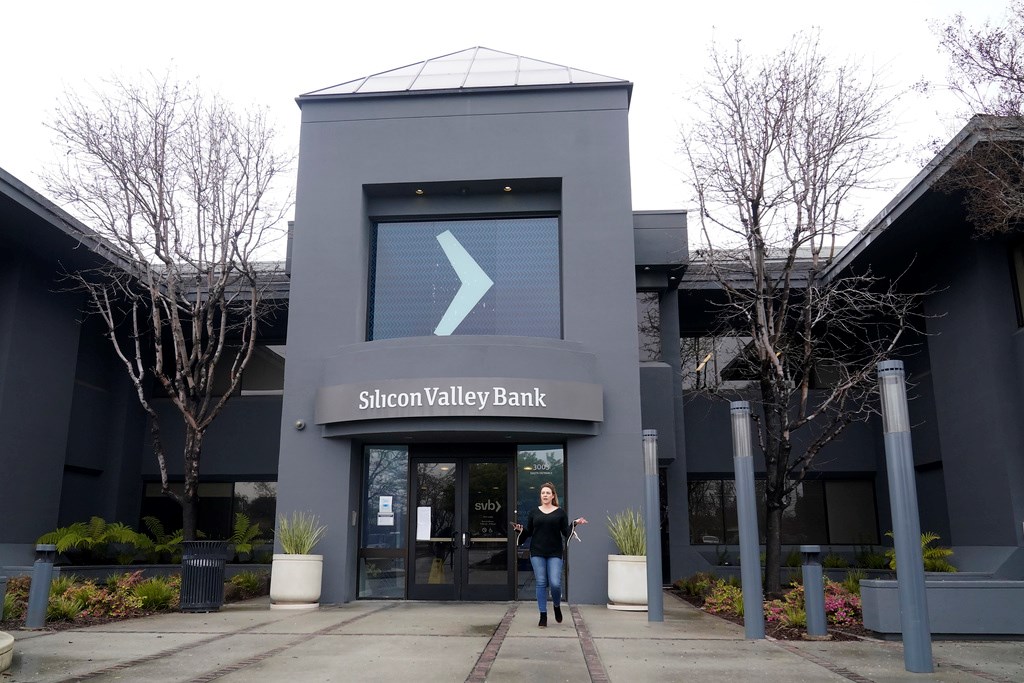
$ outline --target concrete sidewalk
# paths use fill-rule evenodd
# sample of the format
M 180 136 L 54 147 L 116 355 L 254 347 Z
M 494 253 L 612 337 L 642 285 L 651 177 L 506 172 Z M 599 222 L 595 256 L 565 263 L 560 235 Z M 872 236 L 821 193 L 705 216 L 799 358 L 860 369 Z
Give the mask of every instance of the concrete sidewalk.
M 311 611 L 271 611 L 265 599 L 227 606 L 213 614 L 167 614 L 100 626 L 55 632 L 15 631 L 14 661 L 0 682 L 131 681 L 389 681 L 730 681 L 788 682 L 799 681 L 1024 681 L 1024 642 L 947 641 L 934 643 L 935 673 L 926 675 L 904 672 L 901 645 L 879 641 L 827 642 L 746 641 L 741 627 L 706 614 L 667 594 L 664 623 L 648 623 L 646 613 L 613 612 L 602 606 L 575 606 L 565 610 L 565 622 L 540 629 L 533 603 L 440 603 L 363 601 Z

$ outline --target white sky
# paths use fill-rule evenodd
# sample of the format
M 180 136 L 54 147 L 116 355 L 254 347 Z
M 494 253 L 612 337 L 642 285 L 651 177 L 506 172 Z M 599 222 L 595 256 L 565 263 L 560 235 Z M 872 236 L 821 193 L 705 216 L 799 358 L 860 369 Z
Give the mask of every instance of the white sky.
M 630 123 L 633 206 L 634 210 L 691 208 L 677 144 L 688 92 L 705 71 L 707 49 L 713 36 L 724 42 L 741 38 L 749 52 L 780 48 L 796 30 L 821 27 L 823 45 L 838 56 L 858 56 L 868 67 L 887 70 L 886 82 L 900 89 L 924 77 L 942 82 L 946 66 L 927 20 L 944 20 L 960 10 L 974 23 L 1002 17 L 1007 3 L 988 0 L 863 0 L 841 3 L 818 0 L 699 2 L 641 0 L 629 3 L 521 0 L 511 3 L 456 0 L 314 2 L 302 0 L 274 3 L 219 0 L 158 2 L 99 0 L 85 3 L 60 0 L 48 3 L 10 2 L 3 11 L 0 50 L 0 166 L 46 195 L 39 173 L 53 158 L 47 123 L 59 94 L 114 74 L 135 74 L 147 69 L 162 71 L 172 63 L 182 78 L 198 76 L 203 89 L 217 91 L 238 104 L 268 106 L 285 140 L 297 150 L 300 113 L 293 100 L 298 94 L 478 45 L 633 81 Z M 861 224 L 874 215 L 921 168 L 923 143 L 930 138 L 948 139 L 966 120 L 953 114 L 957 104 L 939 96 L 929 99 L 914 94 L 906 100 L 897 124 L 889 189 L 863 199 Z

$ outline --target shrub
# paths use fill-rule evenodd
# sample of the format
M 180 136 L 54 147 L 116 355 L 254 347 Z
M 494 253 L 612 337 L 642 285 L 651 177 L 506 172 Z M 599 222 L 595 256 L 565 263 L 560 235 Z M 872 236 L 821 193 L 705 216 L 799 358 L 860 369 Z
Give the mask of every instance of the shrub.
M 824 568 L 835 569 L 849 568 L 850 564 L 848 560 L 842 556 L 834 553 L 830 553 L 823 558 L 822 565 Z
M 140 608 L 148 610 L 168 609 L 178 591 L 170 586 L 167 580 L 160 577 L 154 577 L 143 581 L 134 586 L 133 593 L 140 601 Z
M 714 586 L 705 599 L 703 610 L 713 614 L 727 614 L 742 617 L 744 612 L 743 598 L 741 589 L 735 586 L 721 582 Z
M 294 512 L 289 519 L 282 514 L 279 518 L 279 536 L 283 552 L 287 554 L 309 554 L 326 533 L 326 527 L 320 524 L 319 519 L 316 515 L 310 513 Z
M 24 607 L 23 603 L 20 603 L 14 595 L 9 594 L 5 594 L 1 612 L 0 613 L 0 620 L 16 619 L 21 617 Z
M 107 523 L 102 517 L 94 516 L 87 522 L 77 522 L 65 527 L 59 528 L 40 537 L 36 542 L 43 544 L 55 544 L 58 552 L 65 553 L 77 551 L 85 561 L 99 559 L 115 559 L 118 563 L 127 564 L 131 562 L 142 548 L 147 546 L 150 540 L 122 522 Z
M 932 544 L 940 539 L 939 535 L 933 532 L 923 532 L 921 536 L 922 555 L 924 570 L 934 572 L 955 573 L 957 568 L 945 559 L 953 554 L 952 549 L 941 546 L 933 546 Z M 896 567 L 895 549 L 890 549 L 885 552 L 889 562 L 889 568 L 895 571 Z M 892 539 L 894 533 L 890 531 L 885 534 Z
M 73 574 L 59 574 L 57 578 L 53 579 L 51 583 L 50 595 L 62 595 L 69 589 L 75 585 L 79 580 L 77 576 Z
M 237 574 L 230 578 L 229 583 L 237 589 L 238 593 L 238 599 L 249 599 L 264 594 L 267 586 L 267 576 L 266 572 L 245 571 Z
M 259 524 L 252 524 L 248 516 L 240 512 L 236 514 L 232 536 L 230 537 L 229 542 L 234 548 L 236 556 L 245 555 L 251 555 L 256 545 L 265 543 L 259 536 L 261 531 Z
M 877 552 L 870 548 L 856 552 L 855 559 L 855 565 L 862 568 L 876 570 L 887 569 L 889 561 L 885 554 Z
M 681 579 L 674 585 L 684 594 L 703 599 L 710 593 L 713 587 L 720 583 L 720 579 L 714 575 L 708 572 L 700 572 L 686 579 Z
M 72 621 L 79 617 L 86 609 L 84 602 L 75 597 L 63 594 L 57 595 L 51 594 L 47 605 L 46 616 L 46 621 Z
M 620 554 L 625 555 L 637 556 L 646 554 L 646 537 L 643 518 L 639 511 L 628 509 L 612 517 L 607 517 L 609 532 Z
M 840 584 L 846 591 L 854 595 L 860 596 L 860 581 L 867 577 L 863 570 L 852 570 L 847 572 L 845 579 Z
M 859 595 L 847 590 L 841 583 L 825 580 L 825 605 L 826 617 L 829 624 L 848 627 L 862 625 L 862 610 Z
M 794 567 L 800 567 L 802 559 L 799 549 L 792 549 L 785 558 L 784 566 L 793 568 Z

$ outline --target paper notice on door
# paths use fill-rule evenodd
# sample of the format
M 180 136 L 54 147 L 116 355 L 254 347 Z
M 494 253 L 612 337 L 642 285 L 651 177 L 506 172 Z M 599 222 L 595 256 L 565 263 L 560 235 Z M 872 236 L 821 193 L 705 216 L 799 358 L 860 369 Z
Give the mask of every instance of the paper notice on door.
M 393 496 L 379 496 L 379 514 L 389 514 L 393 513 Z
M 427 506 L 418 506 L 417 511 L 416 541 L 429 541 L 431 537 L 431 507 Z
M 378 514 L 377 526 L 394 526 L 394 514 L 389 513 L 387 514 Z

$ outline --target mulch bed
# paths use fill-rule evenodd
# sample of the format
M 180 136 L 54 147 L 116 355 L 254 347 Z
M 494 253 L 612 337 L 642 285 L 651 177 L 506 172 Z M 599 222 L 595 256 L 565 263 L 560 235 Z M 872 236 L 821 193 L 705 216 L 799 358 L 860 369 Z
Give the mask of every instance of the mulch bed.
M 765 622 L 765 635 L 778 640 L 806 640 L 806 630 L 784 626 L 778 623 L 771 623 Z M 828 627 L 828 633 L 831 641 L 856 641 L 870 638 L 874 635 L 862 626 L 838 628 Z M 703 608 L 703 600 L 694 596 L 686 595 L 673 588 L 671 592 L 683 600 L 698 608 Z M 744 625 L 742 617 L 724 614 L 714 614 L 712 615 L 742 626 Z

